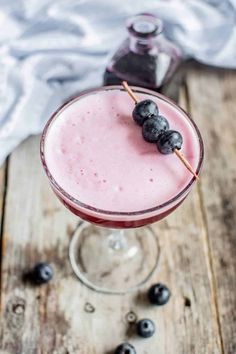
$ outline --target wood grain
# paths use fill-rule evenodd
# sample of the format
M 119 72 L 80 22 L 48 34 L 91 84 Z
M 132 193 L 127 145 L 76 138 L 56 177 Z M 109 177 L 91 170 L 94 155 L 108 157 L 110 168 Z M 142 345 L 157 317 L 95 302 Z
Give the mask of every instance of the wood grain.
M 236 226 L 236 130 L 236 107 L 235 103 L 236 95 L 236 73 L 231 71 L 215 70 L 201 67 L 190 71 L 188 78 L 188 88 L 191 110 L 204 137 L 206 152 L 205 166 L 200 187 L 200 197 L 205 226 L 207 230 L 208 247 L 207 251 L 211 260 L 211 266 L 213 277 L 214 295 L 217 311 L 218 320 L 221 333 L 221 343 L 224 354 L 236 354 Z
M 3 207 L 5 192 L 6 173 L 6 166 L 5 164 L 1 167 L 0 168 L 0 235 L 1 233 L 1 225 L 3 214 Z
M 2 229 L 4 220 L 4 203 L 6 194 L 6 190 L 7 186 L 6 187 L 7 181 L 6 182 L 7 176 L 7 174 L 6 176 L 7 170 L 7 163 L 6 163 L 1 167 L 0 168 L 0 253 L 1 255 L 5 253 L 4 241 L 3 243 L 2 240 Z M 0 259 L 0 288 L 1 286 L 2 277 L 1 274 L 1 257 Z M 0 316 L 1 314 L 1 291 L 0 293 Z
M 160 266 L 151 282 L 160 281 L 166 283 L 173 293 L 170 302 L 162 308 L 155 308 L 147 303 L 145 288 L 138 293 L 121 296 L 111 296 L 96 293 L 86 288 L 74 277 L 68 259 L 68 248 L 69 240 L 78 223 L 78 219 L 69 213 L 57 200 L 51 191 L 46 178 L 43 174 L 38 155 L 38 138 L 30 138 L 17 149 L 10 158 L 7 196 L 3 238 L 6 243 L 6 254 L 3 258 L 2 267 L 2 303 L 3 315 L 0 342 L 0 349 L 10 354 L 20 353 L 35 354 L 67 354 L 112 354 L 115 347 L 126 339 L 135 345 L 139 354 L 222 354 L 212 282 L 212 270 L 206 243 L 207 233 L 201 208 L 201 202 L 196 186 L 188 198 L 179 209 L 165 220 L 153 226 L 160 240 L 162 251 Z M 55 270 L 54 280 L 48 285 L 36 288 L 22 281 L 22 274 L 37 262 L 46 260 L 51 262 Z M 138 318 L 149 317 L 156 322 L 157 334 L 149 340 L 142 340 L 136 337 L 134 328 L 127 323 L 126 316 L 129 311 L 134 311 Z M 93 313 L 85 311 L 87 302 L 95 308 Z M 183 92 L 181 104 L 185 104 L 185 96 Z

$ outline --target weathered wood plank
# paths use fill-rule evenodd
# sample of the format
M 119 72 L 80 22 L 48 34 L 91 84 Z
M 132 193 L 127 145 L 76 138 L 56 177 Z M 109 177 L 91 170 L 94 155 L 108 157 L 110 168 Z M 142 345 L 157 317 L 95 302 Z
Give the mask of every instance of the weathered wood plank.
M 51 285 L 37 289 L 32 288 L 22 282 L 22 274 L 36 262 L 47 259 L 60 269 L 59 274 L 66 274 L 68 267 L 64 266 L 67 262 L 67 242 L 70 231 L 76 225 L 77 221 L 71 214 L 65 213 L 48 187 L 46 179 L 41 172 L 41 167 L 39 159 L 39 141 L 32 138 L 12 154 L 9 164 L 9 185 L 6 203 L 6 209 L 3 238 L 5 243 L 6 253 L 2 263 L 2 307 L 4 311 L 4 322 L 2 330 L 2 349 L 6 350 L 11 353 L 44 353 L 44 345 L 51 353 L 58 332 L 62 337 L 67 327 L 67 323 L 57 307 L 57 277 Z M 61 339 L 57 347 L 62 347 Z M 61 236 L 66 242 L 60 242 Z
M 190 354 L 221 354 L 220 342 L 215 314 L 215 305 L 212 299 L 211 272 L 205 250 L 206 232 L 201 212 L 199 196 L 196 188 L 182 206 L 167 219 L 154 225 L 162 247 L 162 255 L 159 269 L 151 282 L 160 281 L 168 284 L 172 291 L 171 301 L 164 308 L 155 308 L 146 302 L 145 289 L 136 294 L 130 294 L 122 296 L 110 296 L 96 293 L 86 288 L 73 276 L 67 256 L 69 239 L 78 222 L 56 199 L 50 190 L 48 183 L 43 175 L 38 156 L 38 139 L 31 138 L 19 147 L 11 156 L 9 170 L 9 184 L 3 237 L 6 241 L 6 252 L 2 266 L 2 306 L 4 314 L 2 324 L 0 349 L 10 353 L 45 354 L 49 353 L 60 354 L 101 354 L 112 354 L 114 346 L 127 339 L 136 345 L 139 354 Z M 34 288 L 22 282 L 22 273 L 36 262 L 42 260 L 50 261 L 55 269 L 55 278 L 50 284 L 38 288 Z M 126 323 L 125 316 L 132 309 L 139 318 L 150 317 L 156 322 L 157 334 L 149 340 L 139 340 Z M 93 314 L 83 310 L 87 301 L 95 307 Z
M 215 300 L 221 332 L 221 339 L 225 354 L 236 354 L 236 246 L 236 177 L 236 107 L 235 103 L 236 95 L 236 73 L 231 71 L 197 68 L 188 75 L 188 83 L 189 95 L 192 113 L 196 119 L 199 126 L 204 135 L 206 155 L 203 177 L 203 182 L 200 187 L 200 195 L 202 202 L 202 209 L 207 230 L 208 246 L 208 252 L 211 259 Z

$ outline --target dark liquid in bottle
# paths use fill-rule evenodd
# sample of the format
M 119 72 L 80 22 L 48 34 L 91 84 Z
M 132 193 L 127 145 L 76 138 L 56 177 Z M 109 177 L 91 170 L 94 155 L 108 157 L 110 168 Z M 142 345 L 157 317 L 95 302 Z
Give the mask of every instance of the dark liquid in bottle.
M 165 92 L 165 87 L 167 87 L 168 83 L 159 87 L 146 85 L 140 83 L 134 82 L 136 81 L 127 80 L 127 78 L 123 79 L 122 79 L 115 75 L 115 73 L 106 69 L 106 71 L 104 73 L 104 80 L 103 82 L 104 86 L 115 85 L 120 85 L 124 80 L 127 81 L 128 81 L 129 85 L 134 86 L 139 86 L 147 88 L 154 91 L 162 93 L 163 92 Z
M 124 80 L 128 81 L 130 85 L 134 85 L 145 87 L 153 90 L 160 91 L 161 88 L 157 86 L 157 71 L 156 58 L 149 55 L 144 54 L 140 55 L 135 53 L 129 52 L 124 56 L 119 59 L 114 65 L 112 69 L 107 68 L 104 74 L 104 85 L 111 85 L 120 84 Z M 119 75 L 116 74 L 119 73 Z

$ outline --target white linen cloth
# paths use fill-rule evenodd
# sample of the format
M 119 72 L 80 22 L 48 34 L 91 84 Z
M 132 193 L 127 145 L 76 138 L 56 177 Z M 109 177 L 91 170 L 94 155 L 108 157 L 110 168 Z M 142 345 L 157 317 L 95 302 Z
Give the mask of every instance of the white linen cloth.
M 236 0 L 135 0 L 56 0 L 20 0 L 14 1 L 0 0 L 0 165 L 11 151 L 27 136 L 41 132 L 44 125 L 50 115 L 63 101 L 76 92 L 102 84 L 102 75 L 110 53 L 115 50 L 122 40 L 127 34 L 125 28 L 125 21 L 129 16 L 143 12 L 149 12 L 155 14 L 163 20 L 166 35 L 181 47 L 186 57 L 192 57 L 201 62 L 220 67 L 236 68 Z

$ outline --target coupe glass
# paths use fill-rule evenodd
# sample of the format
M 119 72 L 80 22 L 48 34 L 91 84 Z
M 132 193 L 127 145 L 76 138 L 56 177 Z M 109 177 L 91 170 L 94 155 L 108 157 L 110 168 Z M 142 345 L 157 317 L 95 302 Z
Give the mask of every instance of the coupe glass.
M 87 205 L 68 194 L 54 179 L 48 167 L 44 152 L 47 141 L 47 133 L 54 121 L 59 118 L 61 113 L 78 100 L 87 95 L 95 94 L 106 90 L 124 90 L 122 86 L 109 86 L 90 90 L 67 102 L 55 112 L 46 125 L 41 138 L 40 151 L 42 163 L 53 190 L 61 202 L 73 213 L 79 217 L 81 221 L 72 238 L 69 248 L 69 256 L 72 267 L 77 277 L 90 288 L 99 292 L 121 294 L 138 289 L 150 278 L 157 267 L 160 254 L 160 248 L 157 236 L 149 225 L 154 222 L 159 221 L 175 210 L 184 200 L 195 183 L 195 176 L 191 179 L 189 183 L 172 198 L 161 204 L 145 210 L 125 212 L 119 212 L 97 209 L 91 205 Z M 148 94 L 159 98 L 175 108 L 192 126 L 198 138 L 198 153 L 199 159 L 195 173 L 199 174 L 202 165 L 204 152 L 202 138 L 196 125 L 186 113 L 172 101 L 159 93 L 150 90 L 137 87 L 133 87 L 134 92 L 138 94 Z

